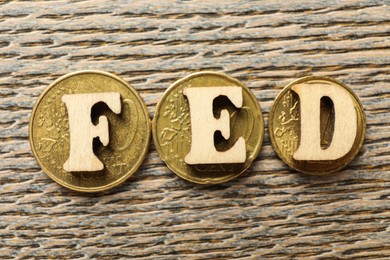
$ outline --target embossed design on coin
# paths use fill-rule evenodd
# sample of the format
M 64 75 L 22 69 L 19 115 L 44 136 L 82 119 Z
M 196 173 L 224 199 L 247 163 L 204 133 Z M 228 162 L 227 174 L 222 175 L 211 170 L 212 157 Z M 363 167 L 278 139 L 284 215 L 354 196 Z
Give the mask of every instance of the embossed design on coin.
M 33 153 L 44 172 L 59 184 L 71 189 L 84 192 L 96 192 L 111 188 L 122 183 L 138 169 L 146 155 L 149 147 L 150 137 L 150 130 L 149 114 L 143 101 L 135 90 L 123 80 L 112 74 L 99 71 L 81 71 L 63 76 L 50 85 L 39 98 L 33 110 L 30 121 L 30 143 Z M 99 117 L 103 116 L 107 118 L 108 124 L 109 141 L 107 146 L 103 146 L 99 138 L 93 139 L 93 154 L 105 165 L 102 170 L 90 172 L 84 171 L 67 172 L 64 168 L 64 163 L 69 157 L 70 143 L 69 117 L 67 108 L 61 97 L 65 95 L 88 93 L 112 92 L 119 93 L 120 97 L 121 109 L 119 115 L 109 109 L 105 103 L 97 103 L 92 106 L 90 121 L 96 126 L 99 122 Z M 77 147 L 77 149 L 85 149 L 85 147 Z
M 280 146 L 283 153 L 290 158 L 292 158 L 293 153 L 296 149 L 298 145 L 298 134 L 295 130 L 297 126 L 297 122 L 299 119 L 299 110 L 298 101 L 296 97 L 295 98 L 291 92 L 292 91 L 288 91 L 284 97 L 283 95 L 282 108 L 277 115 L 278 122 L 280 123 L 273 132 L 277 141 L 280 143 Z
M 365 117 L 363 109 L 356 95 L 347 87 L 333 79 L 326 77 L 316 77 L 312 76 L 299 79 L 286 86 L 276 98 L 269 114 L 269 133 L 272 144 L 279 157 L 288 165 L 297 170 L 308 174 L 321 175 L 337 171 L 342 168 L 347 164 L 355 157 L 363 143 L 365 132 Z M 349 98 L 353 100 L 353 105 L 357 115 L 357 133 L 350 151 L 340 158 L 333 160 L 296 160 L 293 157 L 299 147 L 301 138 L 301 107 L 299 95 L 293 90 L 295 85 L 304 88 L 316 88 L 320 87 L 324 88 L 328 87 L 336 86 L 344 91 Z M 320 108 L 319 123 L 319 130 L 320 146 L 324 151 L 332 144 L 332 140 L 335 127 L 335 109 L 332 101 L 328 96 L 323 96 L 320 101 Z
M 248 168 L 256 157 L 260 149 L 262 143 L 264 131 L 264 125 L 260 107 L 256 98 L 250 90 L 237 80 L 220 73 L 210 72 L 201 72 L 192 74 L 174 83 L 164 94 L 158 103 L 152 123 L 154 143 L 160 156 L 170 169 L 184 179 L 197 183 L 204 184 L 214 184 L 224 182 L 232 179 L 238 176 Z M 215 146 L 218 151 L 223 151 L 232 147 L 240 136 L 244 137 L 246 148 L 246 159 L 244 163 L 212 164 L 190 165 L 185 162 L 185 157 L 189 152 L 191 148 L 191 123 L 189 103 L 187 97 L 182 93 L 186 88 L 215 87 L 215 86 L 238 87 L 242 87 L 243 102 L 242 107 L 238 109 L 225 98 L 221 96 L 214 99 L 214 117 L 219 119 L 221 110 L 225 109 L 229 112 L 230 126 L 231 133 L 229 139 L 226 140 L 217 134 L 215 136 Z

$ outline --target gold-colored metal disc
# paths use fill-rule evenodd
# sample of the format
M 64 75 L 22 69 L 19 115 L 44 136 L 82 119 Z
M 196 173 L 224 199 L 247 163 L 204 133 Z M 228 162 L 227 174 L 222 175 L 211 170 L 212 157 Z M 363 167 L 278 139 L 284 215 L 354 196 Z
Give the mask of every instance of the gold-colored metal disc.
M 149 114 L 143 101 L 135 89 L 120 78 L 110 73 L 99 71 L 80 71 L 63 76 L 50 85 L 41 95 L 35 105 L 30 119 L 29 132 L 30 144 L 35 157 L 44 172 L 56 182 L 70 189 L 83 192 L 96 192 L 106 190 L 122 183 L 136 171 L 143 161 L 148 151 L 151 133 Z M 96 124 L 99 116 L 103 115 L 107 117 L 109 126 L 109 144 L 105 146 L 98 142 L 94 142 L 94 153 L 104 165 L 104 170 L 92 172 L 68 172 L 64 170 L 63 165 L 69 156 L 70 144 L 70 137 L 67 108 L 61 99 L 64 94 L 97 93 L 100 92 L 119 92 L 121 97 L 121 114 L 114 114 L 104 103 L 98 103 L 92 108 L 91 117 L 92 122 Z
M 281 91 L 275 100 L 269 113 L 269 122 L 268 126 L 271 142 L 274 149 L 280 158 L 291 167 L 301 172 L 314 175 L 322 175 L 338 171 L 354 159 L 363 144 L 366 128 L 366 121 L 364 112 L 359 100 L 352 90 L 343 84 L 329 77 L 315 76 L 307 76 L 299 79 L 289 84 Z M 294 159 L 293 155 L 299 146 L 301 122 L 300 117 L 300 102 L 299 97 L 291 88 L 298 84 L 315 84 L 317 83 L 335 85 L 340 86 L 347 90 L 353 101 L 357 114 L 357 134 L 351 150 L 344 156 L 336 160 L 320 161 L 299 161 Z M 321 118 L 320 123 L 321 137 L 321 146 L 324 150 L 331 143 L 333 132 L 333 128 L 335 117 L 331 102 L 325 100 L 321 100 Z
M 237 80 L 221 73 L 211 72 L 202 72 L 192 74 L 176 82 L 166 90 L 158 104 L 155 113 L 152 123 L 153 135 L 154 144 L 161 158 L 173 172 L 185 179 L 192 182 L 202 184 L 215 184 L 228 181 L 238 176 L 246 170 L 252 163 L 259 153 L 262 144 L 264 132 L 264 125 L 260 106 L 256 98 L 250 89 Z M 246 144 L 246 160 L 244 163 L 226 164 L 215 164 L 189 165 L 185 163 L 184 158 L 189 152 L 191 147 L 191 124 L 189 108 L 189 103 L 186 97 L 183 93 L 183 89 L 194 87 L 217 87 L 215 86 L 238 87 L 242 87 L 243 99 L 243 103 L 242 107 L 238 109 L 228 102 L 216 98 L 214 101 L 214 114 L 218 119 L 221 109 L 227 109 L 230 115 L 230 130 L 231 132 L 229 140 L 220 140 L 215 143 L 217 150 L 227 150 L 235 143 L 240 136 L 244 137 Z

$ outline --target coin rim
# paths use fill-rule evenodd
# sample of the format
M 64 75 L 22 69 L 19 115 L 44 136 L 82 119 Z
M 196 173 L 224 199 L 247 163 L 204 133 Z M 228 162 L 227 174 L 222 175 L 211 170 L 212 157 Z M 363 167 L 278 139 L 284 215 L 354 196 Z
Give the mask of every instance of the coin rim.
M 325 175 L 336 172 L 340 170 L 353 161 L 359 152 L 364 142 L 366 133 L 366 118 L 364 110 L 362 105 L 357 95 L 353 91 L 353 90 L 341 82 L 337 80 L 327 76 L 306 76 L 295 80 L 284 87 L 279 93 L 275 99 L 273 103 L 270 111 L 268 117 L 268 131 L 273 149 L 274 149 L 280 159 L 290 167 L 300 172 L 311 175 Z M 276 105 L 285 94 L 288 91 L 293 87 L 291 86 L 304 82 L 311 80 L 320 80 L 329 81 L 340 86 L 344 88 L 353 96 L 355 100 L 358 105 L 359 115 L 361 119 L 363 127 L 362 128 L 362 137 L 355 151 L 350 158 L 341 164 L 337 167 L 327 171 L 307 171 L 299 168 L 290 164 L 282 153 L 277 145 L 273 132 L 273 122 L 274 114 L 276 109 Z
M 183 179 L 194 183 L 206 185 L 213 185 L 221 183 L 227 182 L 239 176 L 245 172 L 253 163 L 258 156 L 261 149 L 264 140 L 265 128 L 264 119 L 261 107 L 259 101 L 250 88 L 238 80 L 225 74 L 220 72 L 208 71 L 202 71 L 198 72 L 192 73 L 176 81 L 168 87 L 160 98 L 158 103 L 155 109 L 154 114 L 152 121 L 152 128 L 153 142 L 158 154 L 161 159 L 171 171 Z M 239 86 L 247 89 L 250 96 L 256 100 L 255 105 L 256 103 L 260 114 L 259 118 L 261 127 L 260 140 L 259 144 L 254 152 L 252 161 L 245 167 L 237 173 L 228 175 L 223 178 L 218 178 L 217 182 L 216 178 L 206 178 L 205 177 L 206 181 L 199 181 L 188 177 L 192 175 L 184 176 L 179 172 L 174 170 L 165 160 L 162 155 L 163 153 L 158 141 L 157 133 L 157 119 L 159 116 L 159 111 L 162 105 L 162 101 L 166 99 L 170 92 L 172 91 L 181 84 L 191 78 L 199 76 L 204 76 L 211 75 L 224 77 L 231 81 L 235 83 Z
M 147 109 L 147 107 L 144 101 L 135 88 L 118 76 L 109 72 L 98 70 L 83 70 L 79 71 L 73 72 L 64 75 L 57 79 L 46 88 L 39 96 L 37 100 L 34 105 L 33 109 L 30 116 L 29 125 L 29 141 L 30 147 L 35 158 L 44 173 L 50 177 L 53 180 L 59 184 L 74 191 L 91 193 L 104 191 L 110 189 L 123 183 L 137 171 L 142 164 L 146 157 L 148 153 L 150 144 L 151 134 L 151 128 L 150 115 Z M 132 169 L 120 178 L 106 185 L 97 187 L 87 188 L 71 185 L 59 179 L 46 168 L 41 161 L 35 149 L 35 145 L 34 145 L 32 128 L 33 128 L 34 119 L 37 108 L 45 95 L 47 94 L 47 92 L 60 82 L 70 77 L 75 76 L 82 74 L 95 74 L 107 76 L 119 81 L 132 92 L 143 108 L 143 111 L 146 118 L 147 131 L 146 144 L 140 157 L 137 162 L 132 168 Z

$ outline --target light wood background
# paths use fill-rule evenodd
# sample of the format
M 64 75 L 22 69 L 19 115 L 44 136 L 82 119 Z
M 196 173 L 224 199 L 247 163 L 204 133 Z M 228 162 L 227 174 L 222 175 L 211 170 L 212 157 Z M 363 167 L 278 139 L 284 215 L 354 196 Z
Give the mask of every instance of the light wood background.
M 45 1 L 35 2 L 2 0 L 0 6 L 0 258 L 62 258 L 77 259 L 100 258 L 177 259 L 290 258 L 313 259 L 352 258 L 390 259 L 390 16 L 389 1 L 373 0 L 351 1 L 284 1 L 166 1 Z M 153 145 L 141 169 L 123 185 L 102 194 L 84 195 L 60 187 L 42 172 L 32 155 L 28 142 L 28 122 L 35 100 L 49 84 L 64 74 L 83 69 L 100 69 L 118 74 L 139 90 L 152 115 L 157 102 L 166 88 L 175 81 L 193 72 L 207 70 L 227 73 L 250 87 L 262 106 L 265 122 L 272 102 L 282 87 L 298 77 L 315 74 L 334 77 L 351 87 L 360 98 L 367 115 L 367 133 L 364 146 L 355 160 L 341 172 L 323 177 L 312 177 L 299 174 L 282 163 L 273 150 L 267 133 L 260 154 L 248 172 L 228 183 L 214 186 L 201 186 L 184 181 L 171 172 L 159 158 Z

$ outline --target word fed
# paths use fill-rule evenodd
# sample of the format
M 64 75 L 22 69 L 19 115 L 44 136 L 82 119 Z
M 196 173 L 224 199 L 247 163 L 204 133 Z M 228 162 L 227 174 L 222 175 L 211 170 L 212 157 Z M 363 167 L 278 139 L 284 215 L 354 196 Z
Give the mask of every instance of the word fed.
M 166 90 L 157 105 L 151 125 L 145 104 L 135 89 L 122 79 L 110 73 L 99 71 L 80 71 L 63 76 L 50 85 L 39 98 L 34 107 L 30 121 L 30 141 L 33 153 L 44 172 L 56 182 L 70 189 L 85 192 L 96 192 L 111 188 L 122 183 L 140 167 L 148 151 L 151 134 L 157 151 L 161 158 L 174 173 L 189 181 L 202 184 L 215 184 L 225 182 L 238 176 L 250 166 L 260 151 L 264 134 L 264 123 L 259 102 L 250 89 L 237 80 L 221 73 L 211 72 L 194 73 L 176 82 Z M 347 165 L 357 154 L 363 143 L 366 126 L 364 111 L 357 97 L 350 88 L 331 78 L 311 76 L 299 79 L 286 86 L 276 98 L 269 113 L 268 129 L 272 145 L 279 157 L 292 168 L 305 173 L 319 175 L 335 172 Z

